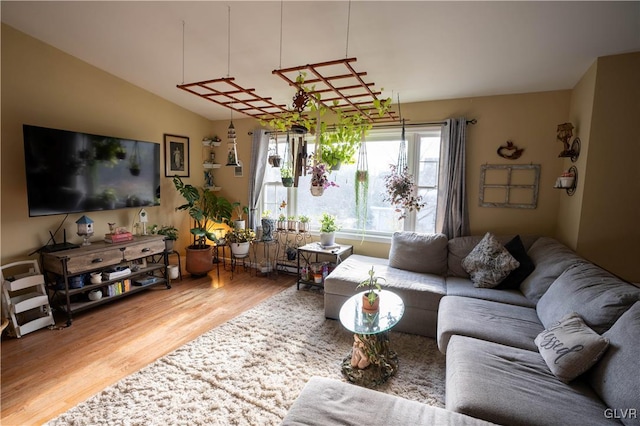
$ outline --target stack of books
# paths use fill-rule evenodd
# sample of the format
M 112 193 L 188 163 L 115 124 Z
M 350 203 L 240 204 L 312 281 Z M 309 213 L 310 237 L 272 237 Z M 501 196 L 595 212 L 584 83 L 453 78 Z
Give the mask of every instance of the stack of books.
M 103 270 L 102 277 L 103 275 L 103 280 L 112 280 L 131 274 L 131 272 L 130 268 L 126 267 L 124 268 L 120 267 L 116 267 L 114 268 L 110 268 L 104 271 Z
M 133 236 L 131 232 L 122 232 L 118 233 L 111 233 L 105 234 L 105 242 L 110 243 L 117 243 L 129 241 L 133 240 Z
M 111 297 L 109 296 L 114 296 L 122 294 L 130 290 L 131 282 L 129 279 L 126 279 L 121 281 L 114 283 L 106 287 L 106 296 Z

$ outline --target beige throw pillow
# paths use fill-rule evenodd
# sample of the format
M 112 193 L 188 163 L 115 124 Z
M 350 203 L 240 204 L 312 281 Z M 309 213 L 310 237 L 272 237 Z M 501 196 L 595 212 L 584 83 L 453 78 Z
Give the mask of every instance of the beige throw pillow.
M 484 288 L 494 288 L 514 270 L 521 265 L 496 238 L 492 233 L 486 233 L 484 237 L 462 261 L 462 266 L 469 275 L 475 287 Z
M 575 312 L 566 316 L 554 326 L 542 332 L 536 337 L 535 342 L 542 357 L 553 374 L 564 383 L 568 383 L 592 367 L 600 358 L 609 346 L 609 340 L 601 336 L 587 326 L 579 315 Z

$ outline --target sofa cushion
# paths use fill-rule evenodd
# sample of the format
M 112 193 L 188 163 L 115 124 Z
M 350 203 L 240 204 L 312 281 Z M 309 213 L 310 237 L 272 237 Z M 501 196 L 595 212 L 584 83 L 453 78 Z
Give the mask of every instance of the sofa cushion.
M 462 261 L 482 239 L 483 235 L 472 236 L 458 237 L 450 239 L 448 243 L 448 268 L 447 275 L 456 277 L 469 278 L 469 274 L 464 269 L 461 264 Z M 533 236 L 521 235 L 521 239 L 526 250 L 528 251 L 529 249 L 538 238 L 537 236 Z M 501 236 L 499 234 L 496 238 L 503 244 L 505 244 L 514 238 L 514 235 Z
M 395 232 L 393 235 L 389 255 L 389 266 L 400 269 L 417 272 L 445 275 L 447 267 L 447 257 L 448 253 L 447 249 L 448 239 L 444 234 L 427 234 L 411 232 Z
M 580 263 L 568 269 L 556 279 L 539 301 L 536 308 L 540 319 L 547 329 L 571 312 L 576 312 L 588 326 L 598 333 L 602 333 L 609 329 L 618 318 L 634 303 L 640 299 L 640 289 L 619 279 L 603 269 L 591 263 Z
M 420 273 L 389 267 L 386 259 L 360 255 L 351 255 L 336 267 L 325 280 L 324 287 L 325 293 L 351 296 L 362 290 L 356 288 L 359 283 L 368 276 L 368 271 L 374 266 L 376 275 L 385 278 L 385 282 L 381 283 L 383 288 L 394 292 L 402 298 L 406 307 L 416 307 L 433 311 L 437 311 L 440 300 L 445 293 L 445 278 L 440 275 Z
M 446 287 L 447 295 L 469 297 L 493 301 L 515 305 L 535 308 L 535 304 L 521 293 L 519 289 L 499 289 L 479 288 L 474 286 L 470 279 L 458 277 L 446 277 Z
M 552 374 L 538 352 L 534 352 L 462 336 L 452 336 L 447 352 L 446 373 L 446 409 L 458 412 L 499 424 L 512 425 L 597 425 L 620 424 L 613 419 L 607 417 L 607 408 L 589 386 L 580 378 L 569 384 L 563 383 Z
M 389 425 L 487 425 L 491 424 L 484 421 L 425 404 L 328 378 L 312 377 L 306 384 L 298 397 L 294 402 L 284 419 L 282 425 Z
M 462 266 L 469 275 L 475 286 L 483 288 L 491 288 L 495 287 L 511 272 L 519 267 L 519 263 L 496 238 L 492 233 L 486 233 L 484 237 L 472 251 L 462 260 Z
M 610 341 L 591 330 L 576 313 L 571 313 L 563 318 L 560 322 L 550 328 L 545 330 L 536 337 L 535 342 L 541 355 L 552 373 L 562 381 L 566 383 L 570 382 L 593 366 L 600 358 L 608 347 Z
M 516 235 L 513 239 L 506 243 L 504 246 L 513 257 L 519 262 L 519 266 L 508 275 L 505 279 L 500 282 L 496 288 L 503 289 L 519 289 L 520 285 L 529 274 L 535 269 L 535 265 L 528 255 L 526 250 L 519 235 Z
M 595 391 L 609 407 L 613 409 L 623 423 L 627 425 L 638 425 L 640 414 L 640 366 L 640 357 L 638 353 L 640 346 L 640 302 L 637 302 L 627 311 L 616 322 L 603 336 L 609 339 L 610 346 L 598 363 L 586 374 L 589 383 Z M 630 408 L 636 408 L 635 413 L 629 411 Z
M 521 284 L 520 289 L 525 296 L 537 303 L 542 296 L 553 282 L 558 277 L 569 267 L 577 263 L 586 261 L 576 254 L 576 253 L 552 238 L 545 237 L 541 237 L 536 240 L 528 251 L 528 255 L 535 264 L 535 269 Z
M 452 336 L 461 335 L 499 343 L 528 350 L 537 352 L 537 348 L 534 342 L 535 337 L 545 329 L 538 319 L 535 309 L 490 301 L 456 296 L 445 296 L 441 301 L 438 313 L 437 335 L 440 352 L 448 353 L 447 345 Z

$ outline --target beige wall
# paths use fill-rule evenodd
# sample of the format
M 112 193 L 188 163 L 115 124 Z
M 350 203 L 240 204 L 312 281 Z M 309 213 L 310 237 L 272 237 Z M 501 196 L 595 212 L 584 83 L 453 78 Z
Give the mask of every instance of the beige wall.
M 575 193 L 571 196 L 565 193 L 561 195 L 558 213 L 558 228 L 556 233 L 558 240 L 575 250 L 580 231 L 580 226 L 584 189 L 587 176 L 587 167 L 589 155 L 589 146 L 597 68 L 597 63 L 594 63 L 584 75 L 572 91 L 570 111 L 570 122 L 575 126 L 574 137 L 580 138 L 580 154 L 575 164 L 568 158 L 563 160 L 563 169 L 568 169 L 573 165 L 578 169 L 577 185 Z M 562 144 L 558 142 L 558 153 L 560 153 Z
M 63 219 L 63 215 L 28 218 L 22 130 L 23 123 L 35 125 L 162 143 L 164 133 L 183 135 L 191 139 L 192 182 L 203 183 L 202 167 L 192 167 L 201 162 L 201 138 L 211 132 L 211 122 L 36 40 L 3 24 L 1 37 L 2 47 L 2 78 L 1 215 L 1 263 L 25 258 L 30 252 L 47 243 L 49 231 L 55 231 Z M 161 206 L 148 209 L 150 221 L 156 223 L 172 223 L 182 229 L 179 247 L 187 245 L 188 219 L 185 213 L 174 217 L 174 208 L 180 201 L 170 179 L 161 177 Z M 132 208 L 107 212 L 93 212 L 89 215 L 95 222 L 96 238 L 109 230 L 107 222 L 116 222 L 122 226 L 131 227 L 139 209 Z M 64 224 L 68 238 L 74 242 L 82 241 L 75 233 L 77 229 L 75 222 L 82 214 L 70 214 Z M 62 239 L 62 228 L 57 237 Z
M 587 162 L 588 173 L 584 179 L 584 188 L 579 231 L 576 248 L 579 253 L 594 262 L 629 280 L 640 282 L 640 244 L 640 170 L 637 164 L 640 157 L 640 144 L 638 136 L 638 118 L 640 114 L 640 52 L 629 54 L 598 58 Z

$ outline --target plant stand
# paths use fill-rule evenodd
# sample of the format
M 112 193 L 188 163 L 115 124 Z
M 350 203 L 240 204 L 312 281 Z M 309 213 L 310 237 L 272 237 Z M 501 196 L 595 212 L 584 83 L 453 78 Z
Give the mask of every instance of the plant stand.
M 395 374 L 398 368 L 398 356 L 390 347 L 388 332 L 384 332 L 377 334 L 369 335 L 357 334 L 354 335 L 354 347 L 349 355 L 345 357 L 342 363 L 342 372 L 346 379 L 354 383 L 370 388 L 372 388 L 384 383 Z M 365 368 L 361 369 L 352 365 L 355 354 L 356 360 L 361 352 L 370 364 Z

